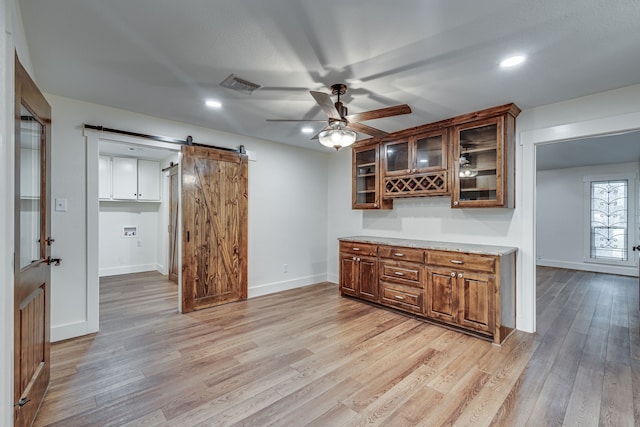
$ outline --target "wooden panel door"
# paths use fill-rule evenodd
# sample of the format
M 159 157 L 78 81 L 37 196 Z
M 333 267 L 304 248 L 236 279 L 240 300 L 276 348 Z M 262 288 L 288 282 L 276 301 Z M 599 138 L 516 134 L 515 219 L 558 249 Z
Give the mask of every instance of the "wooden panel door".
M 455 324 L 457 311 L 456 302 L 458 301 L 456 281 L 456 274 L 452 270 L 436 268 L 427 268 L 427 299 L 426 314 L 431 317 Z
M 50 208 L 51 108 L 16 57 L 15 84 L 15 139 L 16 143 L 15 158 L 15 227 L 14 286 L 15 290 L 14 315 L 14 425 L 18 427 L 31 425 L 47 390 L 50 374 L 50 246 L 53 241 L 50 237 Z M 31 159 L 23 162 L 21 158 L 23 153 Z
M 457 273 L 457 278 L 459 290 L 458 311 L 458 323 L 462 326 L 473 329 L 480 332 L 494 332 L 495 318 L 494 302 L 495 298 L 494 293 L 494 278 L 487 275 L 462 271 Z
M 182 150 L 182 290 L 182 311 L 186 312 L 206 308 L 247 298 L 247 231 L 248 179 L 247 156 L 239 153 L 198 146 L 185 146 Z

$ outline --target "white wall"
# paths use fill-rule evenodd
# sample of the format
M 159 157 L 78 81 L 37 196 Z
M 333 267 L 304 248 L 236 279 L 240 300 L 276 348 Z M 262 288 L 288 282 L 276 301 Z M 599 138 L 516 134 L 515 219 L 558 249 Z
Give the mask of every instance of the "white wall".
M 53 213 L 52 234 L 64 242 L 57 246 L 55 255 L 63 258 L 63 265 L 52 270 L 52 340 L 59 340 L 89 332 L 87 301 L 90 291 L 86 272 L 87 236 L 85 212 L 86 196 L 85 140 L 82 129 L 82 123 L 98 124 L 108 127 L 145 133 L 183 138 L 191 134 L 196 142 L 234 148 L 241 144 L 256 153 L 257 161 L 249 161 L 249 297 L 319 282 L 326 279 L 327 229 L 327 166 L 330 158 L 328 154 L 231 134 L 47 94 L 53 110 L 53 198 L 68 198 L 68 211 Z M 284 263 L 288 264 L 288 273 L 281 272 Z M 91 170 L 90 174 L 97 174 L 97 170 Z
M 100 202 L 99 227 L 99 276 L 107 276 L 157 270 L 160 263 L 160 253 L 159 248 L 162 239 L 166 240 L 166 233 L 160 236 L 160 221 L 161 207 L 166 206 L 159 203 L 133 202 L 106 202 Z M 124 226 L 136 226 L 138 234 L 136 237 L 124 237 L 122 232 Z
M 611 266 L 600 264 L 584 262 L 584 252 L 586 231 L 585 216 L 584 185 L 583 178 L 586 176 L 629 173 L 636 176 L 640 170 L 640 162 L 627 163 L 538 171 L 537 176 L 537 261 L 538 265 L 635 276 L 639 275 L 637 267 Z M 631 232 L 630 237 L 634 236 L 635 228 Z

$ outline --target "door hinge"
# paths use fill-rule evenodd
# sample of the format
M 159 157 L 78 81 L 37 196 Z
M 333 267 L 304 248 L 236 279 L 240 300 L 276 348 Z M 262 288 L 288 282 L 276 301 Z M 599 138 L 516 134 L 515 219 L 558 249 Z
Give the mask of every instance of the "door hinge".
M 17 403 L 16 403 L 12 406 L 17 407 L 15 406 L 21 407 L 23 406 L 31 400 L 23 396 Z

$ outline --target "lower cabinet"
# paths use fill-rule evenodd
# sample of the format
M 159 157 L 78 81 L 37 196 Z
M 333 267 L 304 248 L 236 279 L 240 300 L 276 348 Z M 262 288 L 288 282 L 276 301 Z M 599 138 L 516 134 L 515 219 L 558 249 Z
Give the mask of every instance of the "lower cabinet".
M 376 252 L 377 248 L 372 248 L 368 246 L 359 245 L 355 246 L 352 245 L 341 248 L 345 251 L 340 253 L 340 283 L 341 293 L 372 301 L 377 302 L 378 298 L 378 265 L 377 258 L 371 255 Z
M 414 248 L 366 243 L 340 241 L 340 294 L 360 298 L 453 326 L 491 339 L 499 345 L 515 327 L 515 248 L 501 255 L 490 255 Z
M 482 333 L 493 333 L 495 319 L 493 285 L 494 281 L 491 276 L 462 270 L 450 270 L 431 266 L 427 271 L 427 307 L 426 314 L 430 317 L 452 324 L 458 325 Z

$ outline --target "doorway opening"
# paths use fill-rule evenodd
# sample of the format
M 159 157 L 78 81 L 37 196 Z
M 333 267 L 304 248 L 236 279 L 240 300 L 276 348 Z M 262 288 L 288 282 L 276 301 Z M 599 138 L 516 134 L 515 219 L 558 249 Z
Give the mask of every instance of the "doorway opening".
M 178 286 L 178 255 L 179 251 L 178 226 L 179 192 L 178 171 L 181 148 L 168 146 L 156 142 L 111 135 L 100 135 L 98 143 L 98 219 L 96 224 L 98 240 L 98 275 L 100 281 L 129 280 L 139 274 L 148 279 L 150 272 L 157 272 L 159 280 L 168 279 Z

